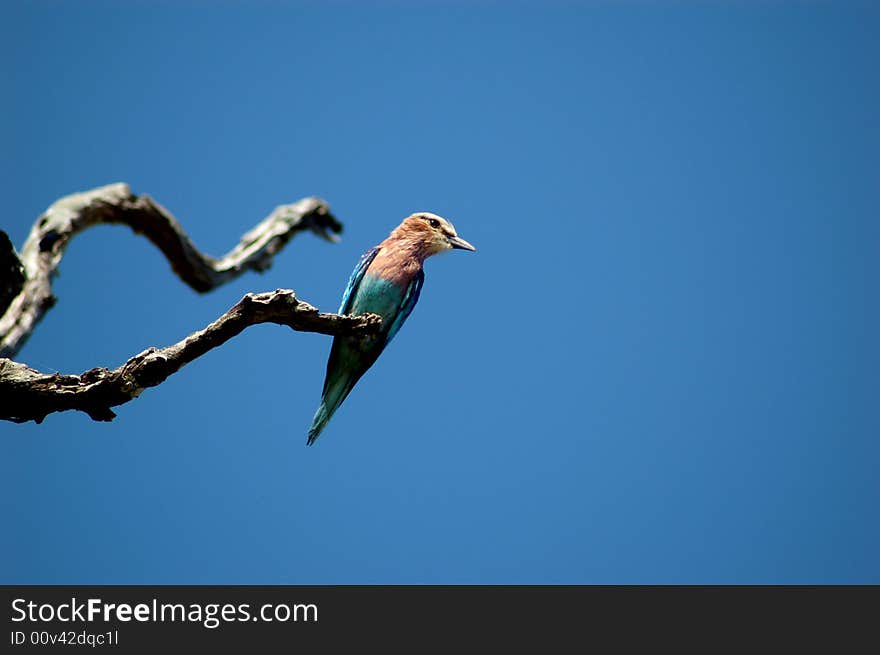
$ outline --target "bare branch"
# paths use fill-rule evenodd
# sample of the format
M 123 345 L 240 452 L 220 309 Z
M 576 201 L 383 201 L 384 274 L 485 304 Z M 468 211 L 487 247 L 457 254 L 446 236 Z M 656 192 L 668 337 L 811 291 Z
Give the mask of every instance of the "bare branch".
M 308 229 L 323 238 L 334 241 L 342 226 L 329 211 L 327 204 L 318 198 L 306 198 L 292 204 L 279 206 L 263 221 L 242 237 L 238 245 L 218 260 L 199 252 L 173 216 L 149 197 L 133 195 L 127 184 L 119 183 L 68 196 L 57 201 L 37 220 L 18 256 L 4 233 L 0 232 L 0 321 L 0 357 L 11 357 L 21 348 L 44 314 L 56 302 L 51 290 L 51 279 L 71 238 L 91 226 L 102 223 L 124 224 L 146 237 L 161 250 L 178 276 L 197 292 L 206 292 L 233 279 L 246 270 L 264 271 L 271 265 L 273 258 L 295 234 Z
M 233 307 L 205 328 L 177 343 L 160 349 L 150 348 L 134 356 L 117 369 L 95 368 L 78 375 L 45 374 L 18 362 L 0 358 L 0 419 L 21 423 L 32 420 L 39 423 L 50 413 L 71 410 L 83 411 L 96 421 L 111 421 L 116 414 L 110 409 L 136 398 L 145 388 L 156 386 L 185 365 L 240 333 L 249 326 L 262 323 L 274 323 L 288 326 L 294 330 L 334 335 L 343 334 L 362 334 L 366 338 L 376 333 L 381 323 L 381 318 L 375 315 L 350 316 L 322 313 L 308 303 L 298 300 L 292 290 L 280 290 L 246 295 Z
M 0 311 L 9 306 L 13 299 L 21 293 L 25 281 L 23 268 L 13 245 L 5 232 L 0 231 Z

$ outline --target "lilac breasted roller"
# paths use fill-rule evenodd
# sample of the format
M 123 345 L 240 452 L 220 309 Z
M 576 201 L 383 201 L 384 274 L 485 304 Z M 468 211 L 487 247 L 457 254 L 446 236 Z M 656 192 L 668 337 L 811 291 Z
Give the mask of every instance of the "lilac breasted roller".
M 458 236 L 451 222 L 431 213 L 419 212 L 408 216 L 382 243 L 363 254 L 351 275 L 338 313 L 351 315 L 374 313 L 382 317 L 381 329 L 375 337 L 335 336 L 331 347 L 320 405 L 314 416 L 308 435 L 308 445 L 313 444 L 332 416 L 364 373 L 371 367 L 408 317 L 417 302 L 424 279 L 423 264 L 429 256 L 452 249 L 475 250 L 474 246 Z

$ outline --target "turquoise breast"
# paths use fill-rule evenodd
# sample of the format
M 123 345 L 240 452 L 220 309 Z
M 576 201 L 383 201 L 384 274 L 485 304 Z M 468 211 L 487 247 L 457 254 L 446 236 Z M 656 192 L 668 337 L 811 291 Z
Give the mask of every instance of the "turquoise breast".
M 349 311 L 350 314 L 375 313 L 383 317 L 383 321 L 392 321 L 400 311 L 404 296 L 404 290 L 394 283 L 385 279 L 372 276 L 368 273 L 364 277 L 358 289 Z

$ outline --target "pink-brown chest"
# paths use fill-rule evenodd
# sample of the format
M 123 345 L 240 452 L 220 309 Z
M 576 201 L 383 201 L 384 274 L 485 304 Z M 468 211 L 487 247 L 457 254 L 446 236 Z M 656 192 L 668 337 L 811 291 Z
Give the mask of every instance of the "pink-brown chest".
M 391 243 L 387 240 L 380 245 L 380 249 L 367 270 L 368 274 L 387 280 L 403 288 L 407 287 L 422 267 L 422 259 L 418 258 L 418 253 L 413 253 L 411 249 L 399 247 L 399 244 Z

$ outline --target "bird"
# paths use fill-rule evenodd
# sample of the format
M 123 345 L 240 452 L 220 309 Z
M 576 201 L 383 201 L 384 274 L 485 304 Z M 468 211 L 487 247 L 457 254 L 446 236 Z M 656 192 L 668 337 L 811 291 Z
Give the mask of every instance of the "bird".
M 382 319 L 380 331 L 371 337 L 336 335 L 332 343 L 320 403 L 308 432 L 307 444 L 312 445 L 358 381 L 375 362 L 400 329 L 417 303 L 424 280 L 423 264 L 428 257 L 452 249 L 475 251 L 475 247 L 458 235 L 452 223 L 438 215 L 428 212 L 416 212 L 405 218 L 384 241 L 364 253 L 353 270 L 342 298 L 339 314 L 355 315 L 369 313 L 378 314 Z

